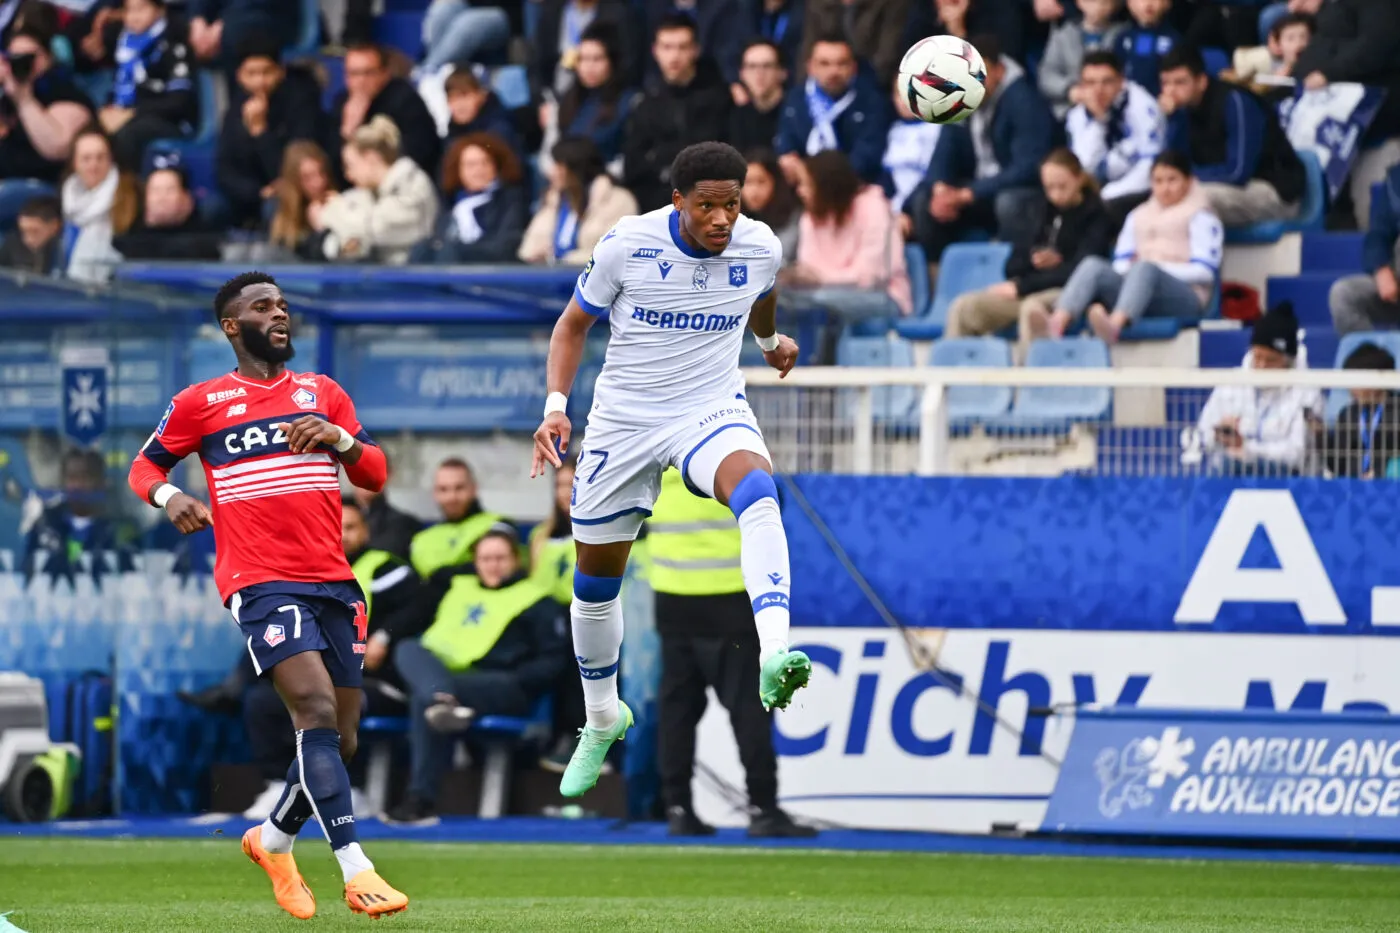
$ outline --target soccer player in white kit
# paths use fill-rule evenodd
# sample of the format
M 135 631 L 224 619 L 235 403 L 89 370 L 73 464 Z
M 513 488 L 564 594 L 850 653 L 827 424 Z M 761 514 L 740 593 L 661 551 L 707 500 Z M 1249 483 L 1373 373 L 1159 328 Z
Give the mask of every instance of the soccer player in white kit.
M 738 361 L 746 328 L 752 330 L 768 364 L 786 375 L 797 361 L 798 344 L 776 331 L 776 277 L 782 261 L 782 245 L 767 225 L 740 214 L 740 195 L 748 164 L 732 146 L 710 141 L 685 148 L 672 163 L 673 205 L 621 221 L 599 242 L 552 334 L 547 365 L 548 396 L 543 422 L 534 435 L 532 477 L 543 474 L 545 462 L 559 468 L 572 431 L 565 409 L 589 329 L 599 314 L 609 311 L 610 339 L 579 454 L 571 510 L 577 559 L 570 616 L 588 719 L 560 785 L 563 796 L 579 796 L 595 785 L 608 750 L 633 724 L 632 712 L 617 697 L 617 676 L 623 624 L 619 593 L 631 545 L 659 492 L 661 473 L 674 465 L 693 493 L 715 498 L 735 512 L 742 535 L 741 567 L 760 639 L 760 697 L 766 709 L 783 708 L 810 677 L 812 663 L 802 651 L 789 651 L 789 559 L 769 454 L 748 402 Z

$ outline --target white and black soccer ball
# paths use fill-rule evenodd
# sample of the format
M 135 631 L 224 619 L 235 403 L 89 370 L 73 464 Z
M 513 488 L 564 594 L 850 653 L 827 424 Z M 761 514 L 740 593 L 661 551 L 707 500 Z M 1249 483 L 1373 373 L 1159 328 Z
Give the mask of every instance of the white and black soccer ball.
M 922 39 L 908 50 L 900 63 L 898 73 L 898 88 L 913 113 L 920 119 L 933 124 L 951 124 L 966 120 L 982 103 L 986 93 L 986 68 L 980 53 L 966 40 L 953 36 L 942 35 Z

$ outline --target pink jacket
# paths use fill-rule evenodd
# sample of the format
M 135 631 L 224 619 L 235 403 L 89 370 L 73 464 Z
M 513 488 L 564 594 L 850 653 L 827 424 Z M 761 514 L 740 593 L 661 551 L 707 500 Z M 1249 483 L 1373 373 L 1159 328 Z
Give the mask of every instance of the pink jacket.
M 903 235 L 887 199 L 878 186 L 868 185 L 854 199 L 850 216 L 842 226 L 831 220 L 817 224 L 807 212 L 801 216 L 797 261 L 819 276 L 819 284 L 825 286 L 843 285 L 870 288 L 884 287 L 904 315 L 912 312 L 912 293 L 905 261 Z

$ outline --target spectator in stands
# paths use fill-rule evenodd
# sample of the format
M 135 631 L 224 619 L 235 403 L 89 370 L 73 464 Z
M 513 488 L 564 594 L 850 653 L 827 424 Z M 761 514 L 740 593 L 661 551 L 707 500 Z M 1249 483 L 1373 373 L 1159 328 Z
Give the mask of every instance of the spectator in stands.
M 891 124 L 886 137 L 882 166 L 884 170 L 883 187 L 894 211 L 902 215 L 911 197 L 923 182 L 942 130 L 940 125 L 927 123 L 917 117 L 910 108 L 907 99 L 896 78 L 893 97 L 896 118 Z
M 308 261 L 322 261 L 321 238 L 325 231 L 324 214 L 326 206 L 339 195 L 332 185 L 330 157 L 316 143 L 303 140 L 289 144 L 283 155 L 281 172 L 274 186 L 275 209 L 270 223 L 269 238 L 273 246 Z
M 203 223 L 197 214 L 195 200 L 189 186 L 189 180 L 177 157 L 159 154 L 154 161 L 154 167 L 145 180 L 143 198 L 144 206 L 142 214 L 127 232 L 114 237 L 113 245 L 126 260 L 219 260 L 221 235 Z
M 1319 89 L 1331 82 L 1355 82 L 1387 89 L 1387 97 L 1366 134 L 1363 148 L 1352 170 L 1349 186 L 1358 225 L 1363 226 L 1370 215 L 1369 200 L 1373 184 L 1381 180 L 1390 166 L 1400 160 L 1400 3 L 1365 0 L 1294 0 L 1288 9 L 1317 16 L 1315 32 L 1293 68 L 1292 74 L 1306 89 Z
M 470 3 L 466 0 L 431 0 L 422 21 L 422 37 L 425 55 L 420 67 L 421 72 L 431 74 L 448 65 L 460 65 L 480 61 L 484 53 L 503 52 L 510 38 L 510 21 L 504 10 L 498 7 Z
M 551 89 L 557 98 L 567 91 L 577 61 L 583 34 L 593 23 L 609 23 L 617 33 L 617 48 L 621 56 L 619 72 L 625 86 L 637 86 L 641 80 L 642 68 L 641 56 L 644 43 L 636 26 L 637 17 L 629 0 L 541 0 L 542 4 L 533 44 L 531 83 L 537 96 Z
M 743 213 L 752 218 L 768 224 L 782 244 L 785 262 L 791 262 L 797 254 L 801 208 L 801 203 L 779 168 L 776 156 L 771 149 L 752 149 L 746 155 L 748 168 L 741 196 Z
M 750 4 L 744 0 L 649 0 L 644 0 L 648 26 L 654 31 L 661 23 L 678 15 L 687 17 L 695 24 L 697 41 L 704 55 L 717 66 L 726 84 L 732 88 L 738 84 L 740 59 L 744 43 L 750 36 L 741 24 L 749 15 Z M 657 63 L 653 62 L 653 75 Z
M 422 245 L 415 255 L 415 261 L 442 263 L 513 262 L 525 231 L 528 208 L 521 165 L 513 152 L 503 139 L 491 133 L 479 133 L 457 138 L 449 148 L 442 175 L 442 190 L 445 207 L 432 240 Z
M 1249 91 L 1209 77 L 1199 50 L 1183 46 L 1162 57 L 1160 105 L 1168 120 L 1167 146 L 1187 155 L 1216 215 L 1228 226 L 1241 226 L 1296 217 L 1306 186 L 1306 170 L 1284 132 L 1274 109 Z
M 56 67 L 48 47 L 47 36 L 17 30 L 6 44 L 7 56 L 0 56 L 0 152 L 0 178 L 33 178 L 52 183 L 57 182 L 72 151 L 73 142 L 80 130 L 92 120 L 93 113 L 88 99 L 63 70 Z
M 62 493 L 58 499 L 47 504 L 25 536 L 21 573 L 27 586 L 38 573 L 51 580 L 66 580 L 71 586 L 79 574 L 91 573 L 96 580 L 108 572 L 109 564 L 102 560 L 91 560 L 90 569 L 83 568 L 83 557 L 105 553 L 116 554 L 116 573 L 130 573 L 133 567 L 128 530 L 119 526 L 108 514 L 107 507 L 105 464 L 101 453 L 92 449 L 70 448 L 63 453 L 59 468 Z
M 1200 318 L 1217 286 L 1224 241 L 1223 228 L 1200 184 L 1192 177 L 1190 164 L 1184 155 L 1169 150 L 1158 157 L 1152 171 L 1152 197 L 1129 215 L 1118 239 L 1112 263 L 1097 257 L 1085 258 L 1075 267 L 1051 316 L 1033 308 L 1026 318 L 1033 336 L 1062 337 L 1068 325 L 1087 312 L 1093 332 L 1110 345 L 1117 342 L 1124 329 L 1143 317 Z
M 432 496 L 442 515 L 442 522 L 423 529 L 412 540 L 410 558 L 415 569 L 425 580 L 441 570 L 460 567 L 469 563 L 473 546 L 492 526 L 505 520 L 501 515 L 485 511 L 479 500 L 478 487 L 471 467 L 462 458 L 452 457 L 441 462 L 434 474 Z
M 732 105 L 731 92 L 715 64 L 701 53 L 693 20 L 681 13 L 662 19 L 655 32 L 652 51 L 661 76 L 653 80 L 630 115 L 623 143 L 625 186 L 630 189 L 643 212 L 670 203 L 673 187 L 668 173 L 675 157 L 687 145 L 724 138 Z
M 412 761 L 408 797 L 386 815 L 390 821 L 404 823 L 424 823 L 434 820 L 439 786 L 450 765 L 453 742 L 449 736 L 467 729 L 476 718 L 491 715 L 525 715 L 569 665 L 566 613 L 562 606 L 525 574 L 519 564 L 518 537 L 509 525 L 495 525 L 475 542 L 473 553 L 474 574 L 453 576 L 441 594 L 434 619 L 420 638 L 402 640 L 394 650 L 394 662 L 410 694 L 410 742 Z
M 1030 206 L 1040 201 L 1039 164 L 1056 145 L 1059 129 L 1049 108 L 1020 64 L 1002 54 L 996 37 L 988 35 L 973 40 L 986 61 L 986 100 L 966 123 L 943 127 L 923 185 L 906 201 L 906 237 L 911 230 L 932 264 L 937 264 L 946 245 L 975 230 L 994 230 L 1001 239 L 1015 241 L 1028 221 Z
M 575 553 L 571 522 L 571 511 L 573 484 L 577 467 L 577 457 L 571 453 L 555 472 L 552 508 L 545 518 L 536 524 L 528 536 L 528 547 L 532 579 L 545 591 L 551 594 L 562 606 L 568 606 L 572 599 L 572 579 L 575 562 Z
M 1128 80 L 1145 88 L 1155 96 L 1161 92 L 1161 78 L 1164 71 L 1161 60 L 1184 41 L 1181 33 L 1166 20 L 1172 6 L 1172 0 L 1127 0 L 1130 21 L 1126 30 L 1118 37 L 1116 51 Z
M 82 131 L 74 141 L 71 171 L 60 189 L 64 222 L 75 231 L 67 259 L 67 276 L 77 281 L 94 283 L 107 282 L 121 257 L 112 246 L 114 233 L 126 232 L 135 220 L 138 204 L 134 182 L 119 172 L 114 163 L 110 142 L 100 128 L 94 126 Z
M 270 40 L 281 49 L 296 43 L 301 23 L 301 5 L 287 0 L 187 0 L 186 6 L 190 20 L 189 37 L 195 55 L 202 61 L 220 60 L 231 65 L 236 52 L 248 38 L 257 36 Z
M 731 115 L 728 142 L 741 151 L 757 148 L 771 149 L 776 138 L 788 74 L 785 59 L 779 45 L 769 39 L 757 38 L 749 41 L 742 51 L 740 70 L 740 85 L 743 93 L 736 96 L 737 103 Z
M 270 39 L 254 36 L 240 47 L 235 75 L 237 90 L 225 117 L 217 145 L 216 179 L 231 211 L 231 223 L 236 226 L 259 226 L 263 218 L 263 204 L 274 192 L 274 184 L 279 175 L 285 148 L 295 140 L 313 141 L 324 137 L 320 107 L 320 89 L 314 77 L 301 67 L 283 68 L 280 62 L 281 49 Z
M 625 88 L 620 71 L 616 29 L 607 23 L 595 23 L 585 31 L 580 41 L 572 79 L 566 91 L 548 109 L 544 130 L 543 152 L 548 152 L 559 139 L 570 136 L 587 137 L 593 141 L 605 162 L 611 163 L 621 155 L 623 134 L 633 94 Z M 548 160 L 541 160 L 540 171 L 548 173 Z
M 414 86 L 406 80 L 390 74 L 385 50 L 375 45 L 361 45 L 348 49 L 345 60 L 346 89 L 337 96 L 331 112 L 329 139 L 325 147 L 335 164 L 337 180 L 344 180 L 343 169 L 338 161 L 344 145 L 349 142 L 359 128 L 380 115 L 388 117 L 400 131 L 400 151 L 431 176 L 439 170 L 441 145 L 434 120 Z
M 857 78 L 857 64 L 851 44 L 840 34 L 816 37 L 807 60 L 807 77 L 803 84 L 793 87 L 783 103 L 775 147 L 780 157 L 780 164 L 790 181 L 796 181 L 800 159 L 832 148 L 844 152 L 862 180 L 880 183 L 885 138 L 891 118 L 888 102 L 873 83 Z
M 638 202 L 627 189 L 617 184 L 608 173 L 600 155 L 590 139 L 573 137 L 560 140 L 553 148 L 548 190 L 543 196 L 540 208 L 527 228 L 517 254 L 521 261 L 534 264 L 582 265 L 587 261 L 594 247 L 621 218 L 638 213 Z
M 1116 227 L 1120 228 L 1128 213 L 1150 196 L 1152 163 L 1164 148 L 1165 122 L 1157 101 L 1146 89 L 1125 79 L 1121 64 L 1112 52 L 1099 51 L 1086 54 L 1075 96 L 1078 103 L 1068 113 L 1066 128 L 1070 147 L 1081 162 L 1101 183 L 1101 193 Z
M 1106 257 L 1112 249 L 1116 230 L 1098 193 L 1098 184 L 1069 149 L 1057 149 L 1047 156 L 1040 169 L 1044 199 L 1035 207 L 1035 223 L 1025 228 L 1027 234 L 1013 243 L 1013 250 L 1005 265 L 1006 281 L 957 298 L 949 309 L 944 337 L 991 335 L 1019 321 L 1023 352 L 1031 334 L 1025 323 L 1034 307 L 1044 314 L 1054 308 L 1063 288 L 1078 265 L 1088 257 Z
M 1188 454 L 1204 453 L 1210 470 L 1233 475 L 1289 475 L 1301 472 L 1308 454 L 1311 418 L 1323 410 L 1322 396 L 1316 389 L 1303 387 L 1262 388 L 1224 385 L 1213 390 L 1199 418 Z M 1298 324 L 1291 304 L 1285 301 L 1254 322 L 1249 355 L 1242 368 L 1262 370 L 1295 369 L 1299 359 Z
M 758 40 L 766 41 L 778 50 L 779 59 L 785 69 L 789 63 L 801 62 L 803 58 L 803 25 L 805 14 L 805 0 L 761 0 L 750 5 L 751 26 L 747 33 L 751 38 L 745 52 Z M 752 86 L 743 71 L 741 58 L 740 81 L 752 95 Z M 736 100 L 736 104 L 742 105 L 745 101 Z M 771 145 L 771 139 L 764 145 Z
M 1325 444 L 1327 468 L 1333 476 L 1367 479 L 1400 477 L 1400 394 L 1384 389 L 1352 389 L 1350 402 L 1338 416 Z M 1395 371 L 1396 359 L 1386 350 L 1370 342 L 1358 346 L 1344 361 L 1343 369 L 1355 371 Z
M 21 207 L 17 216 L 17 229 L 0 241 L 0 267 L 40 275 L 48 275 L 60 272 L 59 265 L 62 242 L 62 214 L 59 199 L 49 194 L 28 199 Z
M 471 66 L 462 66 L 453 70 L 445 79 L 444 88 L 450 117 L 444 139 L 445 146 L 460 137 L 478 133 L 492 133 L 505 141 L 518 157 L 522 154 L 521 140 L 511 115 L 491 88 L 483 84 Z M 449 163 L 444 159 L 444 167 Z
M 1290 13 L 1273 23 L 1270 28 L 1267 43 L 1262 46 L 1235 49 L 1232 70 L 1221 74 L 1220 79 L 1251 86 L 1256 76 L 1265 75 L 1273 77 L 1289 76 L 1302 53 L 1310 42 L 1315 24 L 1313 17 L 1304 13 Z
M 186 23 L 168 15 L 165 0 L 125 0 L 122 21 L 109 24 L 110 46 L 116 66 L 111 102 L 98 113 L 102 126 L 112 138 L 119 167 L 127 172 L 139 171 L 148 144 L 158 139 L 188 136 L 198 119 L 198 107 Z
M 799 177 L 798 194 L 804 204 L 795 263 L 785 271 L 784 281 L 792 286 L 810 288 L 841 286 L 887 293 L 894 311 L 903 316 L 912 312 L 912 294 L 904 254 L 904 243 L 898 222 L 880 186 L 865 183 L 844 153 L 830 148 L 807 158 Z
M 356 487 L 352 488 L 353 497 L 364 517 L 369 533 L 369 547 L 387 552 L 405 560 L 409 557 L 412 539 L 423 527 L 423 523 L 415 516 L 396 508 L 389 502 L 387 489 L 393 474 L 393 460 L 386 456 L 386 480 L 384 488 L 376 493 Z
M 1396 277 L 1400 266 L 1400 164 L 1391 169 L 1383 181 L 1374 186 L 1370 202 L 1370 223 L 1363 241 L 1363 267 L 1368 274 L 1343 277 L 1334 283 L 1330 291 L 1329 302 L 1334 328 L 1338 334 L 1394 328 L 1400 325 L 1400 280 Z
M 1082 74 L 1087 54 L 1102 50 L 1110 53 L 1115 49 L 1118 38 L 1126 27 L 1116 19 L 1120 4 L 1119 0 L 1076 0 L 1083 19 L 1077 22 L 1066 19 L 1053 30 L 1038 69 L 1038 82 L 1041 93 L 1051 105 L 1057 118 L 1064 119 L 1072 106 L 1083 102 Z M 1121 63 L 1117 69 L 1121 75 Z
M 981 51 L 983 46 L 974 37 L 989 35 L 996 36 L 998 52 L 1020 63 L 1025 62 L 1026 43 L 1028 34 L 1024 3 L 1019 0 L 911 0 L 901 42 L 893 60 L 896 67 L 904 51 L 922 38 L 937 35 L 951 35 L 968 40 Z M 893 77 L 893 65 L 888 75 L 880 74 L 885 81 Z

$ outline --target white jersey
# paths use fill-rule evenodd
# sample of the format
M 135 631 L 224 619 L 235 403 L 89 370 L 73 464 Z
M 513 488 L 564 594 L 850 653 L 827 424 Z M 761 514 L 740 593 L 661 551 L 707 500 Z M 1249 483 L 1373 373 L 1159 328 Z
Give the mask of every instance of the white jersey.
M 717 255 L 692 248 L 680 236 L 679 214 L 670 207 L 623 219 L 598 244 L 576 285 L 574 297 L 586 312 L 596 315 L 609 310 L 610 340 L 595 388 L 593 416 L 633 424 L 662 424 L 687 411 L 742 393 L 745 386 L 737 365 L 752 304 L 772 290 L 783 258 L 781 242 L 765 223 L 739 215 L 728 247 Z

